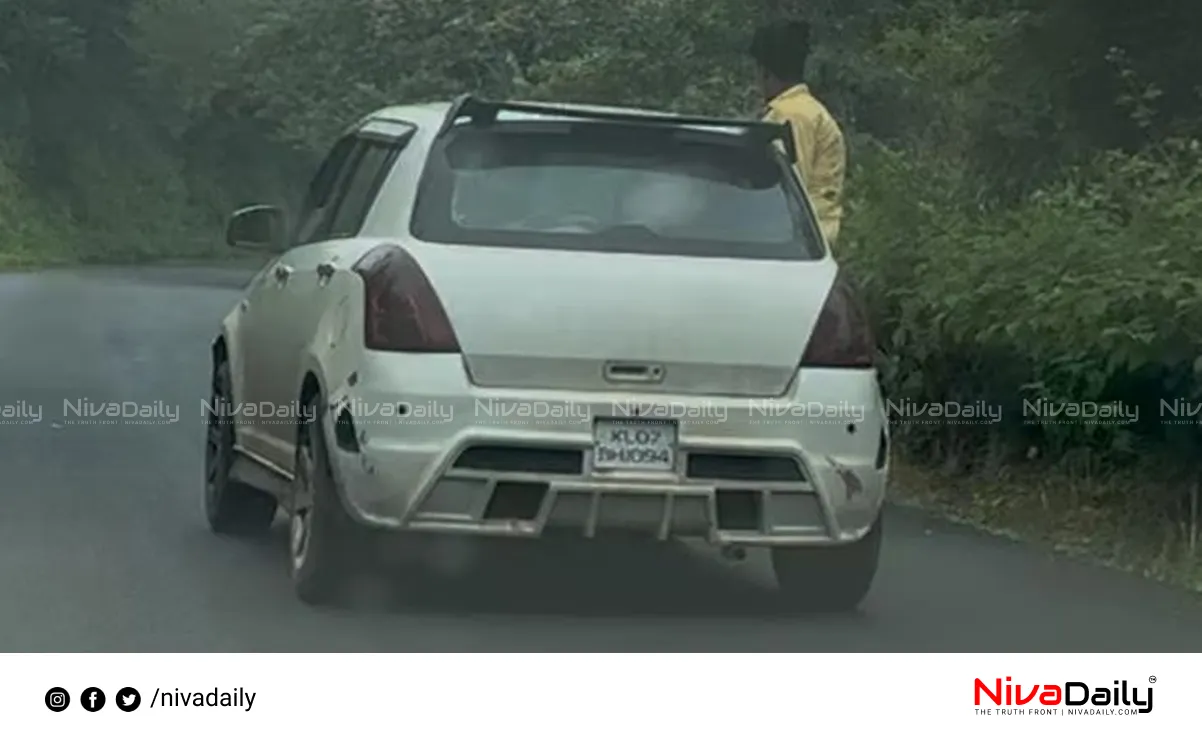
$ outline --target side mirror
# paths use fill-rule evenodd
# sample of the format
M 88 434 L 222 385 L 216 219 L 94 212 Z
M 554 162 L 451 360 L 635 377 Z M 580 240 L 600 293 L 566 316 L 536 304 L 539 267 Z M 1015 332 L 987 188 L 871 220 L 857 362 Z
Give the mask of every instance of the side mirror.
M 286 219 L 284 211 L 278 207 L 267 205 L 257 205 L 242 208 L 234 212 L 228 222 L 226 232 L 226 243 L 232 247 L 262 252 L 281 252 L 286 245 Z

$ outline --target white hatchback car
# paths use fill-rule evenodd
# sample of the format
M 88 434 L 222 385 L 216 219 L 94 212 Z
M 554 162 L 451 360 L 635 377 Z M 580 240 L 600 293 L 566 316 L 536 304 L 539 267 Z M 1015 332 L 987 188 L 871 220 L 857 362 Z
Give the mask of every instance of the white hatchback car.
M 877 573 L 890 438 L 867 317 L 824 243 L 793 166 L 790 131 L 780 125 L 587 106 L 502 103 L 465 96 L 452 102 L 387 108 L 362 119 L 335 144 L 313 180 L 295 227 L 276 206 L 252 206 L 234 213 L 226 235 L 231 246 L 275 252 L 213 340 L 204 506 L 213 531 L 264 532 L 279 507 L 291 520 L 291 566 L 297 592 L 306 603 L 332 601 L 347 582 L 367 532 L 423 533 L 462 538 L 536 538 L 551 533 L 574 533 L 585 539 L 620 531 L 656 539 L 699 538 L 732 554 L 770 547 L 779 588 L 791 601 L 819 608 L 855 608 Z

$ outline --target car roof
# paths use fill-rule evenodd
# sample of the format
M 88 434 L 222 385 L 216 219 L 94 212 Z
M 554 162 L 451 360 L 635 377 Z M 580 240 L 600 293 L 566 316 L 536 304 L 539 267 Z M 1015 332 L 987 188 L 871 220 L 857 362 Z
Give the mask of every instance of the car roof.
M 385 107 L 374 112 L 365 120 L 382 119 L 410 121 L 420 126 L 441 124 L 454 103 L 449 101 L 438 101 Z M 541 105 L 557 106 L 576 111 L 604 114 L 627 114 L 635 116 L 674 117 L 684 117 L 678 113 L 661 110 L 564 102 L 540 102 Z M 551 114 L 537 114 L 525 112 L 502 111 L 499 120 L 518 121 L 546 121 L 565 120 L 568 118 Z M 737 127 L 707 126 L 691 124 L 686 127 L 706 131 L 725 132 L 735 134 L 741 130 Z M 533 102 L 515 100 L 510 103 L 525 104 Z

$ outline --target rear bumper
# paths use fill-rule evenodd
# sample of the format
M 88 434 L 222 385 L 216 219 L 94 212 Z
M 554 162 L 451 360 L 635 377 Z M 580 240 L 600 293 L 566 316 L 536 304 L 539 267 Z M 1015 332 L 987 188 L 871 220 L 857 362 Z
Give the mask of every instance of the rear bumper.
M 870 529 L 883 503 L 888 473 L 888 430 L 875 373 L 867 370 L 804 370 L 783 399 L 767 400 L 483 389 L 472 387 L 457 358 L 424 358 L 400 368 L 378 360 L 345 398 L 335 400 L 326 419 L 331 464 L 348 512 L 362 523 L 393 530 L 448 534 L 534 538 L 553 528 L 572 529 L 589 538 L 611 529 L 636 530 L 657 538 L 696 537 L 717 545 L 774 546 L 839 544 L 858 540 Z M 630 400 L 657 407 L 678 421 L 678 456 L 673 472 L 618 475 L 592 469 L 593 418 L 625 415 Z

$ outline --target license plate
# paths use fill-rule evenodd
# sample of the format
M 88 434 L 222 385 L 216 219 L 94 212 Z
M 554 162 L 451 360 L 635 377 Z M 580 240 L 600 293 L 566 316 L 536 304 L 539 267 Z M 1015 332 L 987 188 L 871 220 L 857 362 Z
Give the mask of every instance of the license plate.
M 593 462 L 594 469 L 602 470 L 671 471 L 675 468 L 677 444 L 677 430 L 675 422 L 610 419 L 599 419 L 595 422 Z

